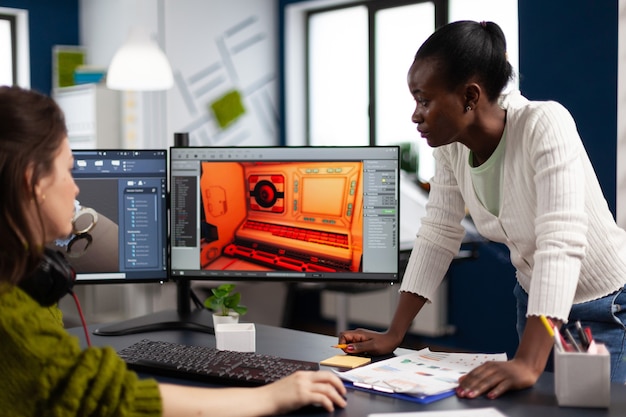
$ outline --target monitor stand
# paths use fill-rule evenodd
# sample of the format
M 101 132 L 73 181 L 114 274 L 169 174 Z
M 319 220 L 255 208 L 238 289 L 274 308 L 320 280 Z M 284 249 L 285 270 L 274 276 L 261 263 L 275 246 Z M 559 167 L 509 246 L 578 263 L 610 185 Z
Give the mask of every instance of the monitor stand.
M 207 333 L 214 334 L 212 312 L 207 309 L 197 309 L 191 312 L 190 303 L 191 295 L 190 282 L 185 280 L 179 280 L 177 283 L 177 310 L 168 310 L 139 317 L 111 324 L 105 325 L 94 330 L 93 334 L 101 336 L 115 336 L 157 331 L 176 330 L 189 330 Z
M 190 330 L 214 334 L 214 330 L 212 320 L 212 312 L 208 310 L 196 310 L 187 314 L 182 314 L 175 310 L 169 310 L 138 317 L 120 322 L 106 325 L 95 329 L 92 334 L 103 336 L 115 336 L 155 331 L 176 330 Z

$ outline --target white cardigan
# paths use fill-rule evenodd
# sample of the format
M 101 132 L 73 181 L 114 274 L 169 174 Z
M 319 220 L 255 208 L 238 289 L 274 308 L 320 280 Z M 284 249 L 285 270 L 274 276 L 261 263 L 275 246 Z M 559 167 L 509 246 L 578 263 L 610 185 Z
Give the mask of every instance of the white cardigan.
M 479 232 L 487 239 L 505 244 L 509 249 L 519 284 L 530 294 L 527 315 L 545 315 L 566 321 L 572 304 L 592 300 L 609 294 L 624 286 L 626 279 L 626 232 L 617 226 L 609 209 L 572 117 L 564 107 L 555 102 L 530 102 L 518 93 L 510 93 L 501 100 L 501 106 L 507 110 L 506 123 L 507 144 L 504 159 L 500 214 L 496 217 L 486 210 L 475 195 L 468 162 L 469 149 L 457 142 L 435 149 L 436 172 L 432 181 L 427 208 L 400 289 L 418 294 L 430 299 L 443 278 L 454 255 L 458 253 L 464 230 L 460 223 L 467 207 Z

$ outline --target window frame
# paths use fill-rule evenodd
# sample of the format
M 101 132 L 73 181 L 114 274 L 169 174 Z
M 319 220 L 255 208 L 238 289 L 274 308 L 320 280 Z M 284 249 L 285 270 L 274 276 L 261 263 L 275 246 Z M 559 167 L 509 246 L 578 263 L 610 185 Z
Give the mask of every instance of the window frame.
M 10 37 L 9 41 L 11 50 L 11 65 L 12 85 L 17 85 L 18 81 L 18 69 L 17 62 L 18 58 L 17 51 L 17 18 L 15 15 L 4 13 L 0 11 L 0 20 L 9 22 L 10 32 Z
M 306 58 L 308 46 L 308 34 L 307 17 L 310 12 L 329 10 L 361 5 L 374 9 L 425 3 L 425 1 L 414 0 L 279 0 L 280 16 L 278 31 L 279 37 L 279 77 L 280 125 L 278 143 L 283 146 L 306 146 L 310 144 L 310 127 L 308 79 Z M 435 5 L 436 27 L 440 27 L 452 20 L 458 20 L 458 5 L 451 0 L 434 0 L 429 2 Z M 508 33 L 505 29 L 508 41 L 518 43 L 510 55 L 516 72 L 515 80 L 509 87 L 513 90 L 519 90 L 519 32 L 519 27 L 512 26 Z M 471 7 L 474 12 L 468 14 L 466 18 L 477 20 L 477 14 L 482 18 L 498 21 L 497 15 L 493 15 L 491 7 L 481 12 L 482 7 L 486 7 L 483 2 L 479 8 Z M 369 75 L 369 105 L 374 107 L 366 109 L 370 115 L 376 110 L 374 82 L 376 78 Z M 370 117 L 367 126 L 371 138 L 370 143 L 376 143 L 376 121 Z M 511 3 L 516 4 L 517 22 L 519 22 L 519 7 L 516 0 Z M 369 45 L 374 41 L 371 35 Z M 373 73 L 376 69 L 367 69 Z
M 9 16 L 14 20 L 12 27 L 12 37 L 13 77 L 13 84 L 27 89 L 31 87 L 30 50 L 29 21 L 29 11 L 25 9 L 12 8 L 8 7 L 0 7 L 0 15 Z

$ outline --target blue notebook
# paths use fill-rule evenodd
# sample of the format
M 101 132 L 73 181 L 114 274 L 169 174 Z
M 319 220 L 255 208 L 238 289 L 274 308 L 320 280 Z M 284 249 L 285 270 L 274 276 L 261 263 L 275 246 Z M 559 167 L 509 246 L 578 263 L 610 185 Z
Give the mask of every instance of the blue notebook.
M 423 404 L 428 404 L 454 395 L 455 391 L 453 390 L 433 395 L 418 396 L 401 393 L 389 392 L 385 391 L 377 390 L 373 388 L 367 388 L 359 386 L 355 386 L 352 382 L 347 381 L 343 381 L 345 386 L 349 389 L 352 389 L 376 394 L 390 397 L 413 402 Z

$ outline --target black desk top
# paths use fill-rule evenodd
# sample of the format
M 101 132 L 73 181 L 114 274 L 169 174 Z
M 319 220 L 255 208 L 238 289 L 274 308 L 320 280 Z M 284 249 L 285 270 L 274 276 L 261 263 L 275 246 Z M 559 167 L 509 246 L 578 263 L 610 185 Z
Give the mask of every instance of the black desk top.
M 334 415 L 344 417 L 364 417 L 372 413 L 451 410 L 493 407 L 509 417 L 560 417 L 626 416 L 626 386 L 621 384 L 611 384 L 611 408 L 604 409 L 558 407 L 554 393 L 554 379 L 552 374 L 545 373 L 535 386 L 527 390 L 510 392 L 495 400 L 489 400 L 485 398 L 470 399 L 460 399 L 454 396 L 425 405 L 360 391 L 349 390 L 347 397 L 348 406 L 344 409 L 337 410 Z M 256 351 L 288 358 L 307 360 L 318 362 L 341 352 L 331 346 L 338 340 L 334 337 L 257 324 L 256 329 Z M 111 346 L 119 350 L 142 339 L 162 340 L 186 344 L 215 346 L 215 337 L 210 334 L 186 330 L 169 330 L 120 336 L 90 336 L 92 344 L 96 346 Z M 158 376 L 158 380 L 198 386 L 197 382 L 168 379 Z M 79 337 L 86 346 L 83 328 L 73 328 L 68 331 Z M 293 415 L 320 416 L 329 416 L 324 412 L 315 413 L 308 409 Z M 406 353 L 403 349 L 397 349 L 396 354 Z M 89 330 L 93 330 L 99 326 L 92 325 Z

